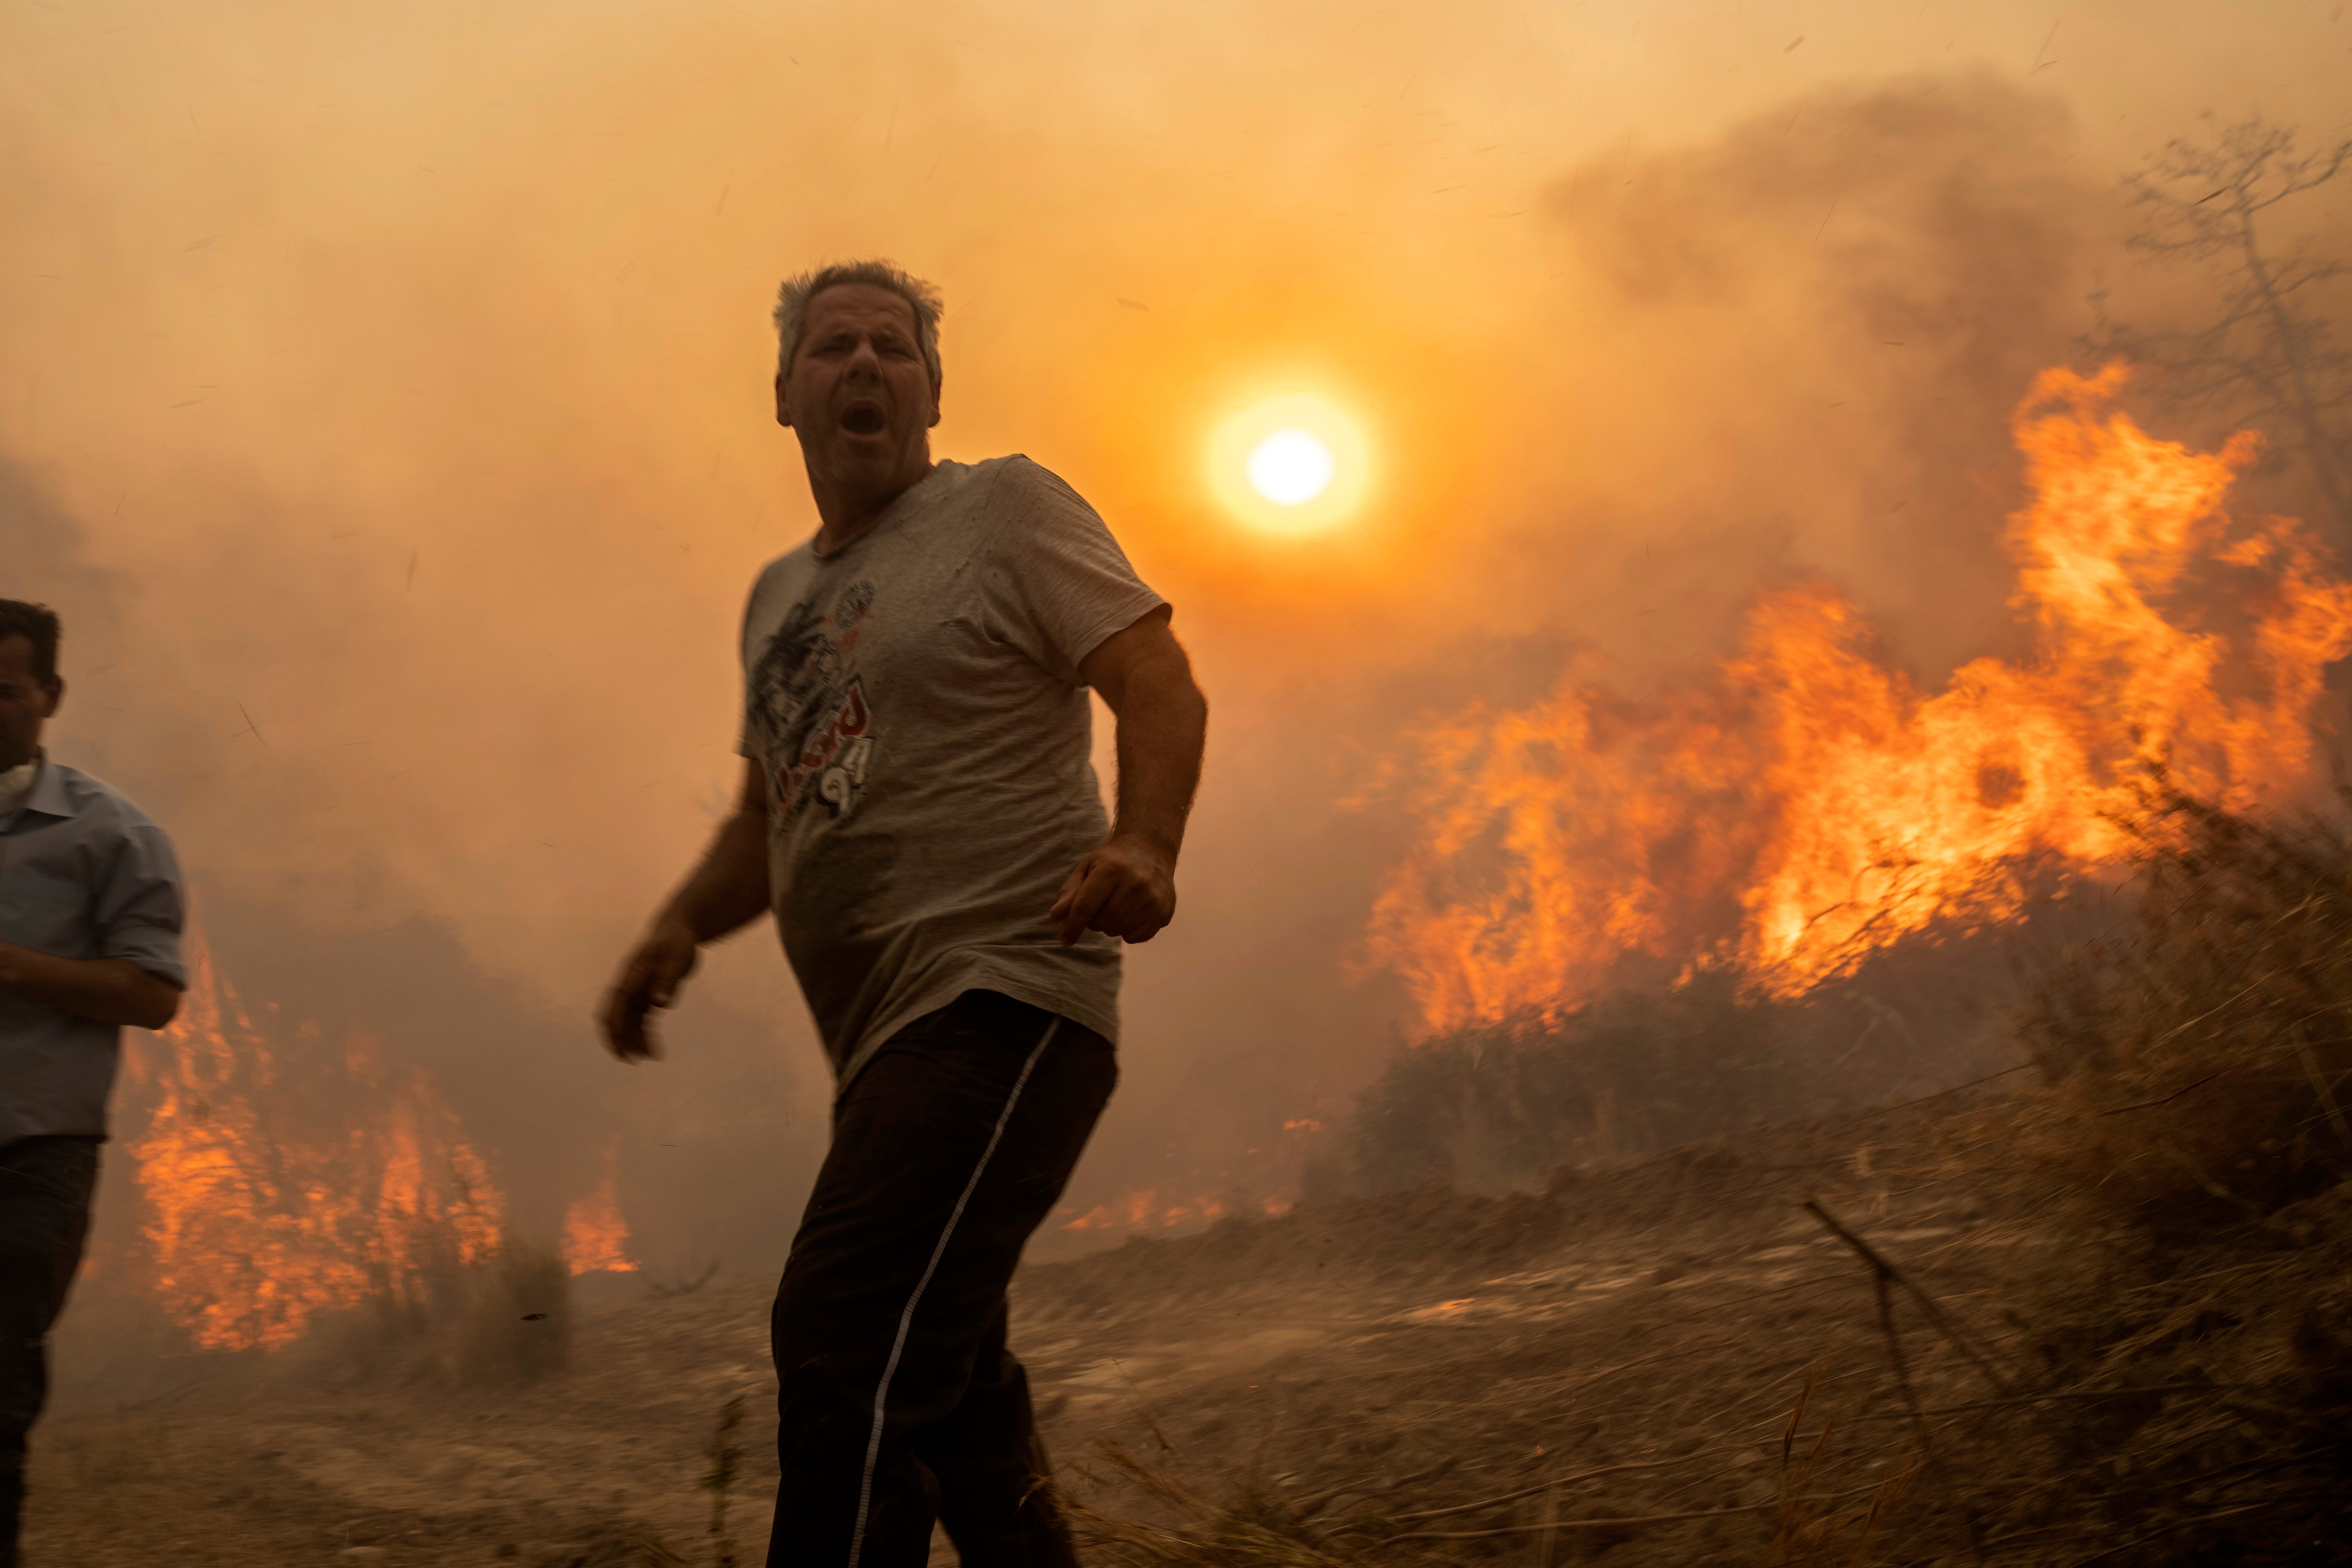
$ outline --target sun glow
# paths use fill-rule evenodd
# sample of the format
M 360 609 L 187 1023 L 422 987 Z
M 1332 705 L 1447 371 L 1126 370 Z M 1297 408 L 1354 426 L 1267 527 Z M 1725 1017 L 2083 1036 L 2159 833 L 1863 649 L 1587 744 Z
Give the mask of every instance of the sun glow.
M 1262 530 L 1279 534 L 1307 534 L 1327 529 L 1355 512 L 1364 498 L 1370 477 L 1370 447 L 1357 422 L 1331 402 L 1312 394 L 1293 391 L 1254 401 L 1229 416 L 1214 433 L 1208 454 L 1210 487 L 1227 509 L 1242 521 Z
M 1251 453 L 1246 467 L 1251 487 L 1260 495 L 1281 505 L 1295 506 L 1313 500 L 1328 488 L 1334 466 L 1329 448 L 1309 433 L 1288 427 L 1265 437 Z

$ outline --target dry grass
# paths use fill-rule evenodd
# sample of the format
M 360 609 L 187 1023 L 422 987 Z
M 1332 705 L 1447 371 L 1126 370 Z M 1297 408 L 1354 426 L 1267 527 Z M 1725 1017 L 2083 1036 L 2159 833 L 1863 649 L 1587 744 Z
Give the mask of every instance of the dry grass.
M 2126 938 L 2077 949 L 2052 966 L 2018 1023 L 2019 1040 L 2052 1085 L 2018 1140 L 2022 1153 L 2145 1234 L 2192 1242 L 2219 1227 L 2254 1223 L 2352 1174 L 2352 1131 L 2340 1098 L 2352 1068 L 2352 844 L 2327 820 L 2259 823 L 2173 794 L 2158 798 L 2136 826 L 2145 848 L 2139 918 Z
M 1151 1425 L 1148 1459 L 1113 1443 L 1089 1468 L 1074 1507 L 1097 1561 L 1137 1568 L 1609 1561 L 1612 1563 L 2290 1565 L 2352 1563 L 2352 841 L 2327 821 L 2257 822 L 2166 795 L 2137 825 L 2144 853 L 2129 930 L 2044 963 L 2014 1022 L 2018 1045 L 2042 1075 L 1906 1111 L 1727 1137 L 1644 1168 L 1562 1179 L 1545 1198 L 1459 1211 L 1443 1247 L 1467 1256 L 1486 1226 L 1517 1226 L 1532 1257 L 1648 1251 L 1671 1291 L 1684 1255 L 1722 1270 L 1721 1288 L 1656 1294 L 1546 1328 L 1463 1338 L 1460 1354 L 1359 1376 L 1270 1461 L 1223 1462 Z M 1771 1233 L 1809 1194 L 1824 1311 L 1811 1321 L 1775 1308 L 1784 1288 L 1746 1289 L 1725 1237 Z M 1261 1246 L 1271 1268 L 1313 1243 L 1311 1214 Z M 1597 1415 L 1573 1460 L 1528 1441 Z M 1940 1230 L 1960 1233 L 1928 1248 L 1882 1242 Z
M 2134 826 L 2143 848 L 2136 920 L 2126 935 L 2072 951 L 2049 967 L 2017 1026 L 2045 1081 L 2001 1126 L 1978 1128 L 1982 1151 L 2034 1173 L 2063 1213 L 2083 1258 L 2067 1288 L 2042 1297 L 2021 1342 L 2037 1359 L 2037 1394 L 2004 1434 L 1989 1434 L 1973 1461 L 2011 1489 L 1990 1521 L 2030 1557 L 2037 1540 L 2105 1562 L 2337 1563 L 2352 1552 L 2352 1138 L 2339 1099 L 2352 1075 L 2352 844 L 2336 820 L 2254 820 L 2161 790 Z M 2003 1442 L 2046 1457 L 2042 1474 L 2000 1462 Z

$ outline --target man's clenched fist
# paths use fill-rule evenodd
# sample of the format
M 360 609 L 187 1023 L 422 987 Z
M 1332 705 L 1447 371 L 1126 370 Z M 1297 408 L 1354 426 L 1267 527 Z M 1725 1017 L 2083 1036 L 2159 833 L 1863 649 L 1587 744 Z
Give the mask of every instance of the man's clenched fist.
M 1089 928 L 1136 944 L 1149 940 L 1171 921 L 1176 906 L 1172 856 L 1140 838 L 1116 836 L 1082 859 L 1066 880 L 1048 916 L 1060 923 L 1060 939 L 1065 947 L 1073 944 Z

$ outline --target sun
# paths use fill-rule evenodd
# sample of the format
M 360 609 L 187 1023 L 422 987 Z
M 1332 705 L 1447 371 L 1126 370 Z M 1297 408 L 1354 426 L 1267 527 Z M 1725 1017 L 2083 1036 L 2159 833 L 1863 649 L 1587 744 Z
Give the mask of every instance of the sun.
M 1214 430 L 1208 450 L 1209 481 L 1219 500 L 1242 521 L 1272 533 L 1297 535 L 1321 531 L 1352 514 L 1363 500 L 1370 476 L 1370 448 L 1359 423 L 1337 404 L 1313 393 L 1292 390 L 1251 400 L 1229 415 Z
M 1251 452 L 1245 467 L 1251 487 L 1263 498 L 1285 506 L 1297 506 L 1316 499 L 1328 489 L 1335 468 L 1329 447 L 1307 430 L 1286 427 L 1264 437 Z

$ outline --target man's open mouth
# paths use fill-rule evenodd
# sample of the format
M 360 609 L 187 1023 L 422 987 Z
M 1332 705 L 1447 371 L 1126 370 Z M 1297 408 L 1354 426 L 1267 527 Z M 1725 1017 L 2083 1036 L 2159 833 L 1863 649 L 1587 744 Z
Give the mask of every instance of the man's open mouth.
M 851 403 L 845 410 L 841 418 L 841 426 L 849 433 L 859 435 L 872 435 L 881 433 L 887 422 L 884 411 L 877 404 L 863 401 Z

